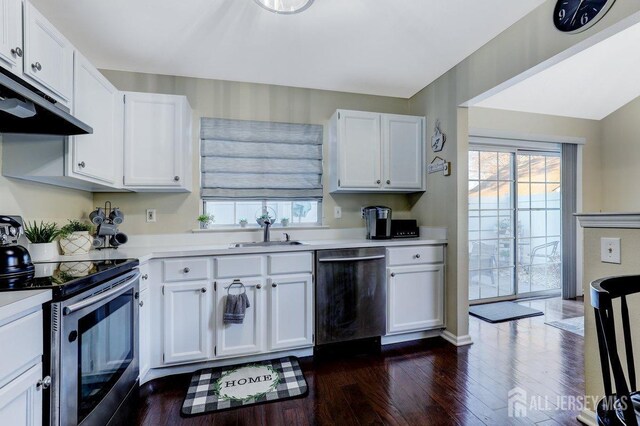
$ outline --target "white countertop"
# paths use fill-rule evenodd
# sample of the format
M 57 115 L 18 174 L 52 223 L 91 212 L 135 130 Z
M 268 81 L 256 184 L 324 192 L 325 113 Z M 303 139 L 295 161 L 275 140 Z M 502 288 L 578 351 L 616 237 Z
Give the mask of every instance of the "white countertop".
M 33 310 L 40 307 L 43 304 L 51 300 L 52 296 L 51 290 L 25 290 L 0 292 L 0 323 L 23 312 Z

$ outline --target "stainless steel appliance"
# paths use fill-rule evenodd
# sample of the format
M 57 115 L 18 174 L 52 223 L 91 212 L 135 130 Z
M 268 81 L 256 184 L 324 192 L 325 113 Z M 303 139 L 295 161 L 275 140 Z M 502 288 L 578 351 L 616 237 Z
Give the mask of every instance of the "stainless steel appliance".
M 0 133 L 12 133 L 58 135 L 75 135 L 93 133 L 92 128 L 71 115 L 68 109 L 58 104 L 51 98 L 28 83 L 15 76 L 0 66 Z
M 0 281 L 0 291 L 36 289 L 52 289 L 52 301 L 44 306 L 44 372 L 50 376 L 42 380 L 45 384 L 44 425 L 120 425 L 135 423 L 136 408 L 138 397 L 138 303 L 139 275 L 137 259 L 35 263 L 35 276 L 25 276 L 20 280 Z
M 330 250 L 317 251 L 316 268 L 317 275 L 316 290 L 316 343 L 320 345 L 381 336 L 386 333 L 386 290 L 385 267 L 385 248 L 369 248 Z
M 367 239 L 387 239 L 391 238 L 391 230 L 392 212 L 391 208 L 383 206 L 370 206 L 364 208 L 363 212 L 366 223 L 367 235 Z

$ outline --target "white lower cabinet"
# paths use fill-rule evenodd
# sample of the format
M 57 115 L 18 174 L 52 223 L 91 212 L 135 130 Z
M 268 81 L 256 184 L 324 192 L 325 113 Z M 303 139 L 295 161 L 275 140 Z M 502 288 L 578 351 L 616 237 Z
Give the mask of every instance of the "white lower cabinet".
M 246 355 L 259 353 L 265 351 L 265 326 L 266 314 L 265 309 L 266 293 L 265 280 L 261 277 L 241 279 L 240 281 L 244 286 L 250 305 L 246 310 L 242 324 L 225 324 L 223 320 L 228 287 L 234 280 L 223 280 L 217 281 L 216 302 L 216 349 L 215 356 L 220 357 Z M 239 285 L 235 285 L 229 290 L 233 295 L 241 292 Z
M 444 323 L 444 264 L 425 264 L 424 265 L 393 267 L 388 267 L 387 318 L 387 334 L 425 330 L 442 327 Z
M 211 347 L 210 337 L 213 325 L 211 312 L 213 301 L 212 283 L 205 281 L 166 283 L 163 288 L 163 364 L 171 364 L 210 359 Z
M 150 315 L 149 290 L 146 288 L 140 291 L 138 303 L 139 303 L 139 367 L 140 377 L 144 377 L 150 368 Z
M 38 382 L 42 379 L 42 363 L 38 363 L 0 389 L 0 415 L 1 423 L 7 425 L 34 426 L 38 426 L 42 425 L 42 389 Z
M 269 299 L 269 340 L 268 349 L 272 351 L 298 347 L 311 346 L 313 342 L 313 281 L 312 274 L 306 275 L 274 277 L 268 279 Z

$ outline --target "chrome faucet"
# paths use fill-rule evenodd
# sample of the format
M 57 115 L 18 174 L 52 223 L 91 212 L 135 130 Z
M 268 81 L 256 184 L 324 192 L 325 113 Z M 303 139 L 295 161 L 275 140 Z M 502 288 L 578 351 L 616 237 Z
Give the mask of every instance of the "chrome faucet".
M 264 227 L 264 231 L 263 242 L 268 243 L 266 242 L 270 242 L 270 226 L 272 225 L 271 220 L 272 219 L 266 219 L 263 221 Z

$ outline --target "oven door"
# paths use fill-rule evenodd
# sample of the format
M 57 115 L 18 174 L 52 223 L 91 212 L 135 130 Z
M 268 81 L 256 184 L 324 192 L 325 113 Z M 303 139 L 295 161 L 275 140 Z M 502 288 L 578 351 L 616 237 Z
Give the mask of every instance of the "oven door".
M 91 295 L 83 299 L 73 298 L 60 304 L 62 318 L 59 338 L 60 354 L 58 377 L 59 383 L 58 408 L 60 425 L 81 424 L 88 425 L 99 424 L 104 425 L 109 421 L 138 379 L 138 282 L 139 272 L 135 269 L 133 273 L 92 289 Z

